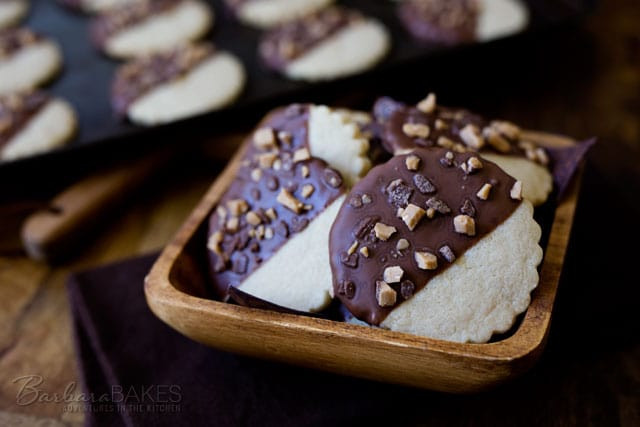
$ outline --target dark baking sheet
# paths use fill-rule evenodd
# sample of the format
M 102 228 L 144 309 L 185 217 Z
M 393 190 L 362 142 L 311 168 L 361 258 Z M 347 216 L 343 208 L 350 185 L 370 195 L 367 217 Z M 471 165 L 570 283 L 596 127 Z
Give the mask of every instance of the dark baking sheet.
M 79 115 L 79 132 L 70 144 L 54 152 L 0 165 L 1 169 L 16 163 L 31 161 L 45 162 L 70 152 L 97 153 L 86 148 L 106 144 L 109 151 L 135 148 L 142 138 L 149 140 L 156 134 L 160 140 L 172 135 L 201 134 L 221 131 L 246 119 L 253 120 L 256 113 L 278 103 L 306 99 L 317 94 L 335 93 L 347 87 L 352 88 L 388 72 L 435 57 L 444 52 L 470 49 L 482 43 L 471 46 L 445 48 L 418 44 L 404 30 L 396 19 L 394 11 L 396 3 L 391 1 L 346 0 L 339 3 L 359 9 L 382 20 L 392 32 L 393 44 L 390 54 L 380 66 L 362 75 L 333 82 L 314 84 L 290 81 L 265 69 L 256 57 L 255 47 L 261 32 L 241 25 L 233 20 L 220 0 L 210 0 L 217 14 L 214 28 L 207 38 L 220 47 L 231 51 L 238 55 L 244 63 L 248 77 L 247 85 L 240 99 L 230 108 L 150 129 L 135 126 L 114 116 L 110 107 L 109 90 L 112 76 L 119 63 L 104 56 L 94 49 L 88 37 L 89 17 L 67 10 L 54 0 L 32 0 L 32 7 L 25 25 L 56 39 L 62 47 L 65 60 L 64 71 L 47 87 L 51 92 L 68 100 L 74 105 Z M 542 29 L 581 15 L 593 5 L 590 0 L 529 0 L 530 24 L 528 30 Z M 177 142 L 185 138 L 173 138 Z

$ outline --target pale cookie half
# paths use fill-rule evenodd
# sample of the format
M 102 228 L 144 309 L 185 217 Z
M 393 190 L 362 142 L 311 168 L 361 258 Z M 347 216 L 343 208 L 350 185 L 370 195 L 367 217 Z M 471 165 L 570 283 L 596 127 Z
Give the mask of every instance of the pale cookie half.
M 248 25 L 260 28 L 269 28 L 283 23 L 309 14 L 321 9 L 331 4 L 335 0 L 238 0 L 227 0 L 227 3 L 233 8 L 236 15 L 241 22 Z
M 25 15 L 28 9 L 28 0 L 0 0 L 0 30 L 16 25 Z
M 168 82 L 159 86 L 132 103 L 129 109 L 128 116 L 132 122 L 144 125 L 152 125 L 174 121 L 183 118 L 218 109 L 230 104 L 238 97 L 244 86 L 246 77 L 243 65 L 235 56 L 227 52 L 217 52 L 211 58 L 207 59 L 185 75 L 173 81 Z
M 199 0 L 162 0 L 156 3 L 128 6 L 112 10 L 101 16 L 95 21 L 92 29 L 94 40 L 108 55 L 118 58 L 127 58 L 167 50 L 183 43 L 200 39 L 212 27 L 214 16 L 212 9 L 206 4 Z
M 62 99 L 55 98 L 47 101 L 29 121 L 0 148 L 0 159 L 5 161 L 21 158 L 48 151 L 64 145 L 75 133 L 77 126 L 76 114 L 72 106 Z
M 27 29 L 10 30 L 0 36 L 0 94 L 12 93 L 35 88 L 48 81 L 55 76 L 62 66 L 62 55 L 59 46 L 51 40 L 39 36 Z M 1 47 L 6 43 L 8 48 Z
M 478 40 L 485 41 L 513 34 L 523 30 L 527 26 L 529 17 L 528 9 L 524 3 L 519 0 L 482 0 L 481 5 L 481 12 L 479 16 L 476 32 Z
M 369 142 L 362 134 L 356 120 L 359 116 L 353 112 L 335 111 L 326 106 L 312 106 L 310 110 L 309 123 L 309 134 L 308 138 L 311 154 L 315 157 L 321 158 L 342 174 L 348 188 L 356 182 L 371 168 L 371 161 L 368 157 Z
M 77 10 L 87 13 L 101 13 L 113 9 L 146 1 L 147 0 L 58 0 L 63 4 Z
M 545 202 L 553 189 L 553 177 L 547 168 L 524 158 L 513 156 L 494 154 L 485 152 L 480 155 L 484 158 L 497 164 L 507 173 L 523 183 L 523 198 L 531 202 L 534 206 L 538 206 Z
M 380 325 L 388 329 L 450 341 L 483 343 L 488 341 L 494 333 L 506 332 L 513 324 L 516 316 L 526 310 L 530 302 L 530 293 L 538 284 L 537 266 L 542 259 L 543 252 L 538 243 L 541 233 L 540 227 L 533 219 L 533 208 L 526 200 L 508 219 L 458 258 L 451 267 L 429 281 L 428 285 L 388 315 Z

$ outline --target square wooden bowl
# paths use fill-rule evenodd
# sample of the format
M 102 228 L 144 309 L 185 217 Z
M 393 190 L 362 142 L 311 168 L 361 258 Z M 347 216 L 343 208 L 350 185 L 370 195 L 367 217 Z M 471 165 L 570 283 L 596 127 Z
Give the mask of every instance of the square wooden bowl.
M 576 207 L 581 174 L 580 170 L 567 193 L 552 213 L 538 287 L 533 291 L 530 305 L 516 329 L 505 338 L 485 344 L 466 344 L 437 340 L 398 332 L 321 319 L 244 307 L 217 301 L 209 297 L 206 272 L 206 223 L 210 212 L 234 177 L 244 150 L 240 149 L 162 253 L 145 280 L 145 293 L 150 308 L 159 318 L 187 337 L 212 347 L 245 355 L 276 360 L 297 365 L 381 381 L 456 393 L 475 392 L 489 388 L 514 378 L 529 369 L 541 355 L 549 331 L 552 309 Z M 528 138 L 547 146 L 566 146 L 575 142 L 563 137 L 530 131 Z

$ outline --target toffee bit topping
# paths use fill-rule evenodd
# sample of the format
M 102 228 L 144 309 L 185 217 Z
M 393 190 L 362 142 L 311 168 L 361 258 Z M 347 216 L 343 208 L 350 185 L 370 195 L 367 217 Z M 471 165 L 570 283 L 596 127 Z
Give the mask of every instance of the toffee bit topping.
M 226 226 L 226 230 L 230 232 L 231 233 L 235 233 L 238 229 L 239 225 L 239 221 L 237 217 L 232 217 L 227 221 Z
M 301 193 L 304 198 L 308 198 L 312 195 L 315 190 L 315 187 L 311 184 L 305 184 L 302 188 Z
M 472 173 L 483 168 L 483 165 L 481 161 L 476 157 L 470 157 L 467 161 L 467 167 L 468 173 Z
M 230 215 L 237 217 L 244 213 L 248 211 L 248 206 L 247 202 L 243 199 L 235 199 L 227 201 L 227 207 L 229 211 Z
M 443 258 L 450 263 L 454 262 L 456 258 L 455 255 L 452 250 L 448 245 L 444 245 L 440 247 L 438 251 Z
M 330 187 L 337 188 L 341 186 L 343 181 L 341 175 L 335 170 L 330 168 L 326 168 L 324 171 L 323 176 L 325 183 L 327 183 Z
M 307 178 L 309 175 L 309 170 L 308 166 L 304 165 L 301 168 L 301 175 L 303 178 Z
M 368 204 L 372 202 L 371 196 L 367 194 L 363 194 L 362 197 L 362 203 L 364 204 Z
M 426 114 L 429 114 L 435 111 L 436 105 L 436 97 L 434 93 L 429 93 L 426 98 L 419 102 L 417 105 L 418 110 Z
M 433 209 L 439 213 L 443 214 L 447 214 L 451 212 L 451 210 L 448 205 L 441 200 L 435 197 L 432 197 L 426 201 L 426 206 Z
M 368 258 L 370 253 L 369 248 L 367 246 L 363 246 L 359 251 L 361 255 L 362 255 L 366 258 Z
M 401 284 L 400 291 L 401 295 L 405 300 L 410 298 L 414 295 L 415 291 L 415 285 L 412 281 L 408 280 L 404 280 Z
M 464 234 L 468 236 L 475 236 L 475 221 L 470 216 L 462 214 L 464 215 L 458 215 L 453 219 L 454 224 L 454 228 L 456 232 L 460 234 Z
M 409 243 L 407 239 L 402 238 L 400 239 L 399 239 L 396 245 L 396 249 L 399 251 L 407 249 L 409 247 Z
M 272 208 L 270 208 L 265 211 L 265 215 L 272 221 L 277 219 L 277 212 Z
M 253 139 L 255 146 L 259 148 L 264 150 L 268 150 L 277 148 L 277 144 L 273 129 L 270 127 L 264 127 L 255 131 Z
M 513 186 L 510 191 L 510 197 L 515 200 L 522 200 L 522 182 L 518 180 L 513 185 Z
M 436 212 L 435 209 L 431 208 L 428 208 L 426 211 L 426 216 L 430 219 L 432 219 L 435 215 Z
M 483 130 L 483 135 L 487 143 L 497 151 L 504 153 L 508 153 L 511 149 L 511 145 L 495 128 L 491 127 L 485 127 Z
M 256 182 L 258 182 L 261 178 L 263 174 L 261 169 L 253 169 L 251 172 L 251 179 Z
M 309 150 L 305 147 L 306 148 L 301 148 L 295 151 L 293 157 L 293 162 L 295 163 L 306 160 L 310 159 L 311 157 Z
M 348 254 L 347 252 L 343 252 L 340 257 L 341 262 L 346 266 L 352 268 L 356 268 L 358 264 L 358 256 L 356 253 Z
M 397 295 L 395 290 L 389 286 L 386 282 L 382 281 L 376 281 L 376 298 L 378 305 L 382 307 L 386 307 L 393 306 L 396 302 Z
M 487 200 L 489 197 L 492 187 L 492 185 L 486 182 L 476 194 L 476 197 L 482 200 Z
M 407 205 L 411 196 L 413 192 L 413 189 L 407 185 L 400 179 L 396 179 L 389 184 L 386 189 L 389 203 L 397 207 L 403 207 Z
M 384 269 L 383 276 L 383 280 L 387 283 L 399 283 L 402 278 L 404 273 L 403 269 L 399 266 L 391 266 L 393 267 L 388 267 Z
M 549 163 L 549 159 L 547 154 L 545 150 L 541 147 L 536 149 L 537 159 L 538 162 L 544 166 L 548 165 Z
M 405 160 L 405 164 L 407 169 L 411 171 L 413 171 L 418 170 L 420 163 L 420 158 L 414 155 L 409 155 Z
M 258 158 L 258 162 L 261 168 L 271 168 L 276 160 L 277 158 L 277 154 L 272 152 L 267 152 L 269 153 L 264 153 L 259 155 Z
M 401 215 L 401 218 L 405 223 L 410 230 L 414 230 L 417 225 L 425 214 L 425 210 L 413 204 L 409 204 L 403 211 Z
M 352 243 L 352 244 L 349 248 L 347 252 L 350 255 L 354 253 L 358 247 L 358 242 L 357 240 Z
M 268 240 L 272 239 L 274 236 L 274 232 L 273 228 L 269 227 L 266 227 L 264 233 L 264 238 Z
M 476 211 L 474 206 L 470 199 L 466 198 L 465 199 L 459 209 L 460 213 L 461 213 L 470 217 L 475 217 Z
M 276 200 L 285 207 L 290 210 L 297 214 L 300 214 L 304 206 L 304 204 L 297 199 L 290 192 L 283 188 L 278 195 Z
M 498 132 L 503 135 L 510 139 L 515 140 L 519 138 L 521 133 L 520 128 L 516 125 L 510 122 L 506 121 L 500 121 L 496 120 L 491 122 L 490 126 Z
M 450 139 L 444 136 L 440 136 L 437 140 L 437 145 L 444 148 L 451 149 L 454 147 L 455 143 Z
M 440 119 L 436 119 L 435 122 L 435 126 L 436 130 L 445 130 L 449 128 L 449 127 L 446 122 Z
M 408 137 L 414 137 L 426 139 L 430 133 L 430 127 L 424 124 L 414 123 L 406 123 L 402 125 L 402 130 Z
M 389 239 L 397 230 L 395 227 L 391 226 L 378 222 L 377 222 L 374 227 L 375 236 L 379 239 L 383 241 L 385 241 Z
M 259 225 L 262 221 L 259 215 L 252 211 L 249 211 L 246 216 L 246 221 L 251 225 L 255 226 Z
M 221 242 L 222 244 L 223 238 L 223 232 L 219 230 L 210 235 L 207 244 L 207 248 L 219 255 L 222 253 L 220 247 Z
M 354 208 L 358 208 L 362 207 L 362 200 L 361 196 L 357 195 L 352 195 L 349 200 L 349 205 Z
M 292 137 L 291 133 L 285 131 L 282 131 L 278 132 L 278 139 L 284 143 L 286 145 L 290 145 L 292 141 Z
M 435 187 L 430 180 L 423 175 L 419 174 L 414 174 L 413 180 L 415 187 L 423 194 L 427 194 L 432 193 L 436 191 Z
M 484 146 L 484 140 L 477 126 L 471 124 L 467 124 L 460 132 L 460 137 L 466 145 L 476 150 L 478 150 Z
M 421 251 L 416 251 L 414 254 L 414 258 L 419 268 L 423 270 L 432 270 L 436 269 L 438 265 L 437 262 L 437 257 L 433 254 L 429 252 Z

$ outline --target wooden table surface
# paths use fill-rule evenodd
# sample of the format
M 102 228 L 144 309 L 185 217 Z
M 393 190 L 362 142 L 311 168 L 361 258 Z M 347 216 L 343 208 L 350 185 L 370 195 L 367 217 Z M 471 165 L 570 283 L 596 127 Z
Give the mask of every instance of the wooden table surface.
M 517 49 L 505 53 L 496 48 L 487 53 L 486 63 L 480 58 L 447 60 L 428 70 L 413 70 L 406 83 L 375 88 L 378 94 L 389 93 L 416 99 L 428 90 L 436 90 L 443 103 L 467 105 L 486 114 L 510 119 L 529 127 L 581 137 L 600 136 L 600 143 L 590 155 L 575 231 L 547 352 L 532 374 L 557 379 L 562 402 L 540 406 L 552 411 L 543 418 L 557 425 L 640 425 L 640 321 L 637 308 L 639 293 L 637 274 L 632 270 L 635 259 L 614 245 L 627 243 L 623 235 L 602 227 L 603 223 L 615 229 L 627 221 L 637 239 L 640 147 L 640 3 L 636 0 L 604 1 L 585 23 L 567 30 L 525 38 Z M 65 403 L 39 402 L 22 406 L 16 397 L 28 374 L 42 376 L 42 389 L 61 396 L 78 378 L 73 351 L 68 303 L 65 288 L 68 273 L 159 249 L 168 241 L 220 170 L 217 148 L 221 141 L 214 140 L 186 155 L 166 173 L 157 177 L 121 212 L 102 224 L 92 241 L 64 264 L 51 266 L 14 254 L 0 257 L 0 425 L 81 425 L 82 413 L 64 413 Z M 613 211 L 618 213 L 616 224 L 607 223 L 606 214 Z M 491 424 L 491 419 L 470 420 L 464 424 Z M 531 399 L 551 398 L 532 391 Z M 442 411 L 440 421 L 448 424 L 446 411 Z M 508 389 L 497 396 L 508 395 Z

